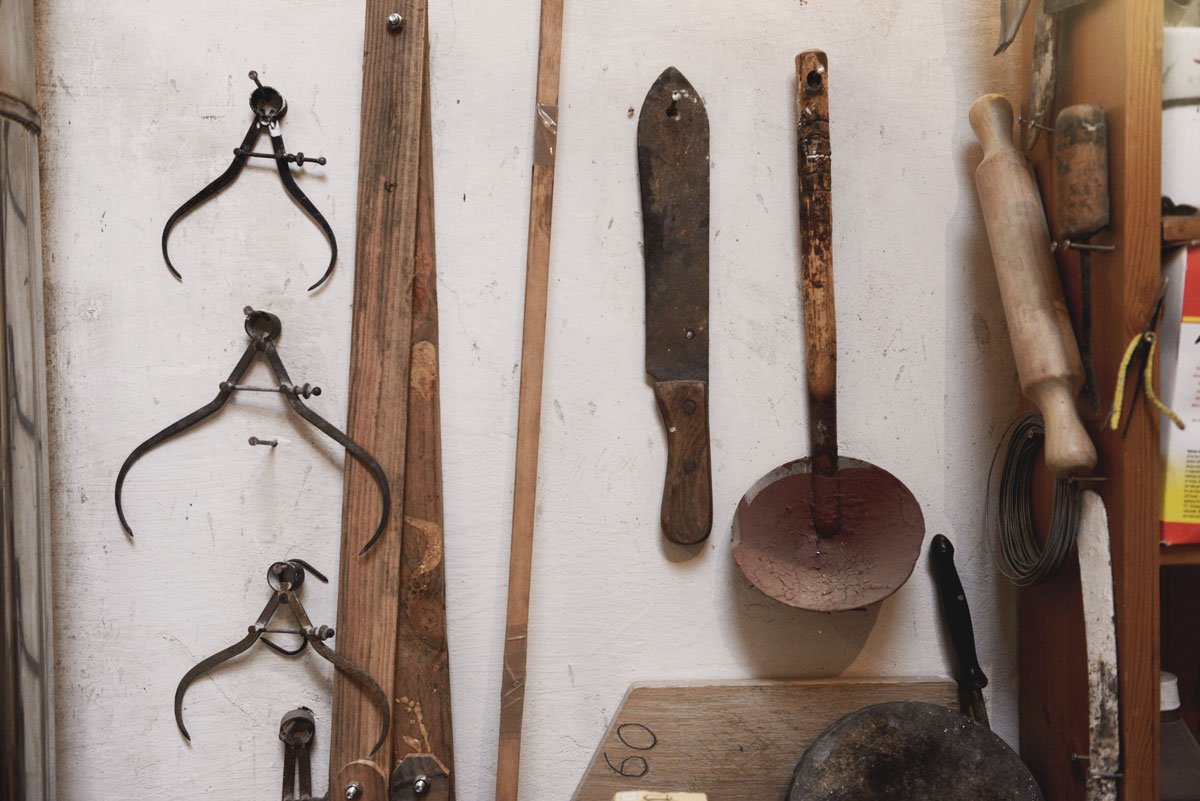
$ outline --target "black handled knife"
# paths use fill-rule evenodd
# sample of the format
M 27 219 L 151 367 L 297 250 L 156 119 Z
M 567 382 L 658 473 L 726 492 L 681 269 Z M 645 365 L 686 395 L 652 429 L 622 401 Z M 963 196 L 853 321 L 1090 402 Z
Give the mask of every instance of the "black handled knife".
M 661 514 L 662 531 L 673 542 L 692 545 L 708 537 L 713 522 L 707 391 L 708 371 L 709 125 L 704 103 L 687 79 L 673 66 L 664 71 L 649 90 L 640 113 L 637 135 L 638 161 L 641 194 L 646 288 L 646 370 L 652 380 L 656 399 L 667 432 L 668 460 Z
M 954 547 L 946 537 L 939 534 L 934 537 L 931 546 L 930 557 L 943 612 L 948 625 L 958 664 L 956 678 L 964 708 L 976 722 L 990 727 L 983 696 L 982 689 L 987 686 L 988 680 L 979 665 L 969 607 L 954 560 Z

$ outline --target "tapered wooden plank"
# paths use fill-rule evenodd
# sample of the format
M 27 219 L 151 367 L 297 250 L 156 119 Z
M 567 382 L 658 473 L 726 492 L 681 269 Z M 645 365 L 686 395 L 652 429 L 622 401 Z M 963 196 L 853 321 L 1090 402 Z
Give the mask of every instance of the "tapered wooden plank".
M 413 753 L 434 754 L 449 773 L 449 799 L 454 799 L 453 750 L 449 664 L 446 623 L 438 334 L 437 277 L 435 246 L 433 162 L 428 59 L 427 54 L 423 98 L 415 273 L 413 284 L 412 334 L 405 486 L 405 511 L 400 572 L 400 600 L 392 716 L 395 733 L 393 740 L 395 761 Z
M 351 348 L 348 433 L 376 456 L 393 484 L 393 505 L 388 529 L 370 553 L 359 555 L 372 518 L 378 514 L 379 496 L 367 472 L 351 461 L 346 466 L 337 633 L 337 648 L 387 687 L 391 685 L 395 668 L 400 586 L 401 529 L 403 525 L 409 371 L 412 328 L 412 288 L 415 255 L 422 100 L 427 30 L 426 0 L 367 0 L 366 7 L 353 328 Z M 330 765 L 332 796 L 342 797 L 335 780 L 344 765 L 358 759 L 370 759 L 387 774 L 393 753 L 391 739 L 374 755 L 369 752 L 377 737 L 383 715 L 353 681 L 339 674 L 334 678 Z M 387 22 L 392 12 L 402 14 L 405 23 L 397 30 Z

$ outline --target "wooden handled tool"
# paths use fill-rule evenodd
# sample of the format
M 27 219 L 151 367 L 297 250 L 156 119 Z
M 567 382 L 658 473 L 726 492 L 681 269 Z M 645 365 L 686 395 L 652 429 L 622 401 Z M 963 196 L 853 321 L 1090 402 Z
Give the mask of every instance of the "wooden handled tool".
M 712 524 L 712 490 L 708 416 L 709 200 L 709 120 L 697 90 L 672 66 L 660 75 L 647 94 L 639 119 L 637 141 L 639 180 L 641 192 L 646 290 L 646 365 L 667 434 L 668 462 L 661 512 L 662 531 L 673 542 L 690 545 L 708 538 Z
M 746 492 L 734 513 L 733 534 L 734 560 L 748 580 L 766 595 L 793 607 L 828 612 L 862 608 L 885 599 L 908 580 L 921 549 L 925 526 L 919 503 L 904 484 L 881 467 L 839 453 L 837 439 L 836 368 L 837 345 L 832 252 L 832 149 L 830 135 L 830 79 L 827 55 L 812 49 L 796 57 L 797 168 L 800 194 L 801 282 L 805 313 L 806 371 L 812 456 L 788 462 L 767 474 Z
M 1095 246 L 1088 244 L 1090 237 L 1110 224 L 1110 206 L 1107 149 L 1107 126 L 1103 109 L 1096 105 L 1072 105 L 1060 111 L 1056 119 L 1054 143 L 1057 221 L 1059 227 L 1060 247 L 1078 250 L 1080 258 L 1080 282 L 1081 290 L 1079 347 L 1085 375 L 1084 394 L 1093 416 L 1099 414 L 1099 397 L 1092 356 L 1091 249 L 1111 250 L 1111 246 Z
M 977 185 L 1022 391 L 1045 418 L 1045 457 L 1048 468 L 1056 477 L 1087 473 L 1095 466 L 1097 454 L 1082 424 L 1075 405 L 1076 396 L 1083 384 L 1083 370 L 1052 254 L 1050 240 L 1039 192 L 1028 162 L 1016 148 L 1012 138 L 1013 113 L 1008 100 L 994 93 L 977 99 L 970 111 L 970 122 L 984 150 L 984 157 L 976 172 Z

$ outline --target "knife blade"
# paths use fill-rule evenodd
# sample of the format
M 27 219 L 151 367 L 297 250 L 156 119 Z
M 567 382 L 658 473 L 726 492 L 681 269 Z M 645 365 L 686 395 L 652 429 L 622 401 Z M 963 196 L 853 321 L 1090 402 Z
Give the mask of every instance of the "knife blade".
M 979 665 L 969 607 L 954 560 L 954 546 L 945 536 L 939 534 L 932 539 L 930 554 L 936 584 L 942 607 L 949 629 L 957 660 L 956 680 L 959 686 L 960 697 L 964 713 L 968 712 L 975 721 L 990 728 L 982 691 L 989 681 Z
M 660 516 L 663 532 L 673 542 L 692 545 L 708 537 L 713 519 L 708 418 L 709 188 L 709 125 L 704 102 L 680 71 L 670 66 L 653 83 L 642 106 L 636 135 L 642 211 L 645 275 L 646 372 L 650 376 L 658 406 L 667 434 L 667 468 Z
M 1005 51 L 1015 39 L 1030 4 L 1030 0 L 1001 0 L 1000 9 L 1000 25 L 999 40 L 994 55 L 998 55 Z

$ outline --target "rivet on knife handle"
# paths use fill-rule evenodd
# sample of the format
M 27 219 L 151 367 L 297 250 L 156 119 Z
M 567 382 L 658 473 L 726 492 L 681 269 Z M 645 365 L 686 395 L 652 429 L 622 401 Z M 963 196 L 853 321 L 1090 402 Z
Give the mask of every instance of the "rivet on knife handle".
M 642 105 L 637 134 L 639 178 L 641 192 L 646 292 L 646 371 L 651 378 L 668 441 L 668 460 L 661 515 L 663 532 L 668 539 L 681 544 L 694 544 L 708 537 L 713 523 L 707 393 L 708 389 L 709 126 L 704 102 L 680 71 L 669 67 L 655 81 Z

